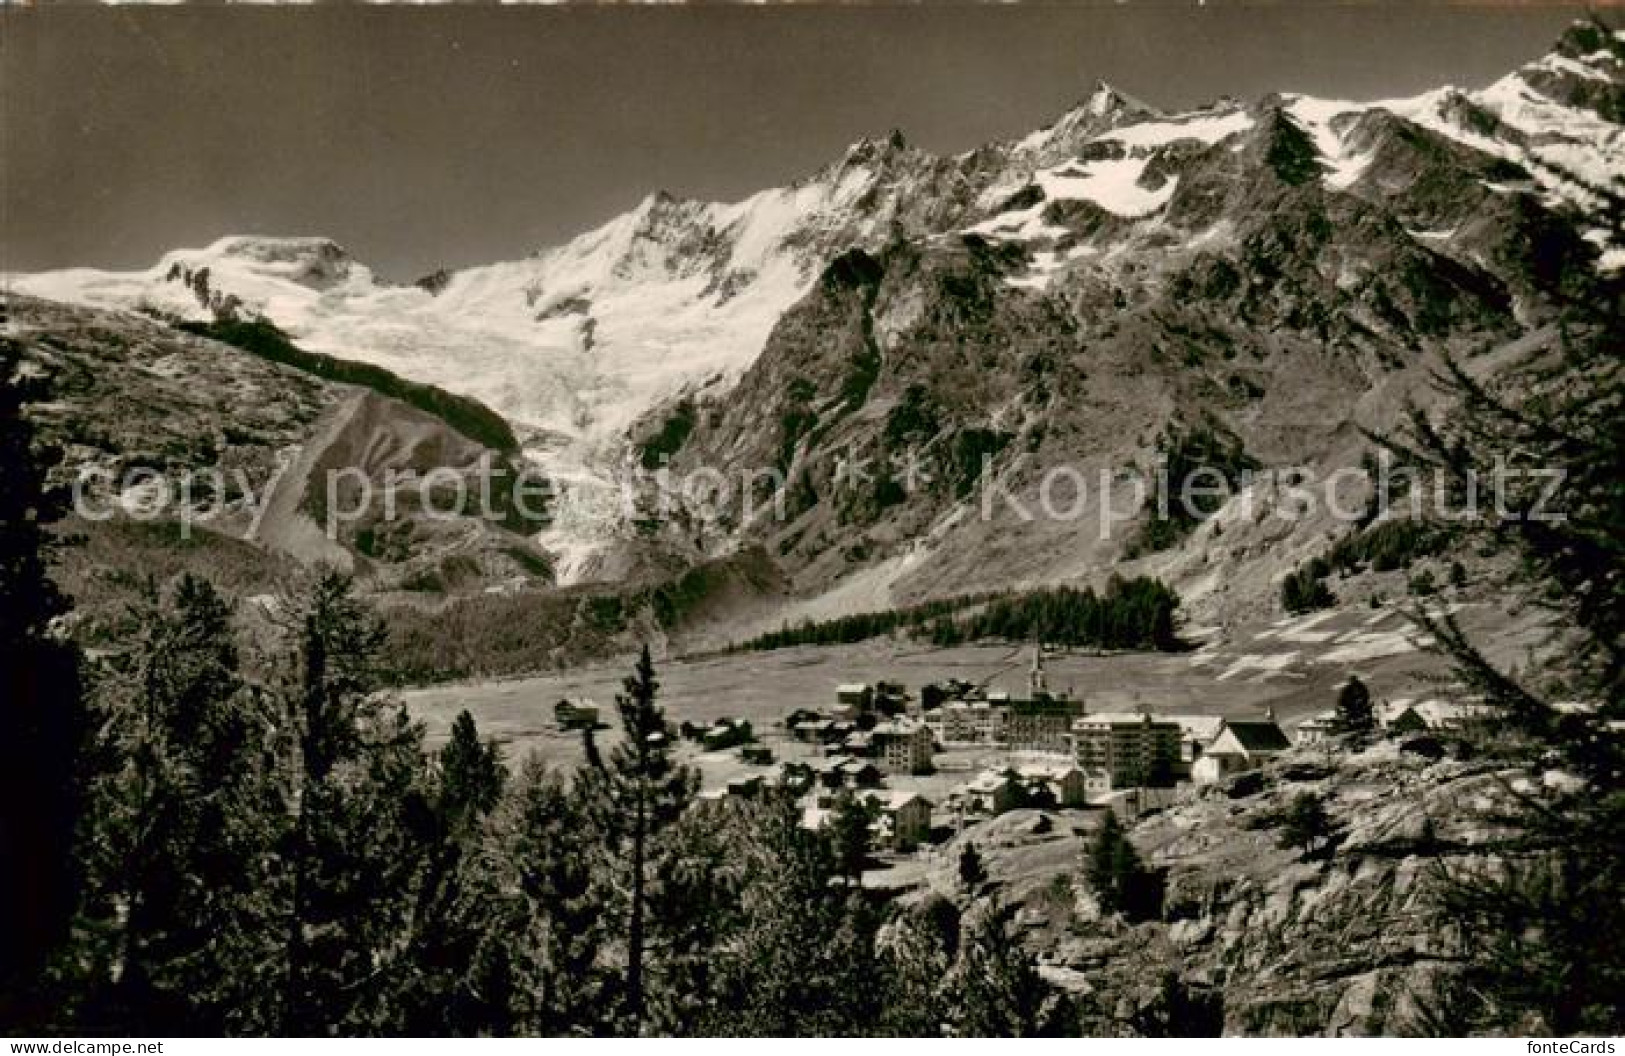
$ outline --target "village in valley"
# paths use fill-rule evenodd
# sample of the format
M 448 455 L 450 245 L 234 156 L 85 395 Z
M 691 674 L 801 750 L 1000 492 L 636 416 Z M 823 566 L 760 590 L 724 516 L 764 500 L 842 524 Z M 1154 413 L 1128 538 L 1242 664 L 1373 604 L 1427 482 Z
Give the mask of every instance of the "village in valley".
M 1114 705 L 1092 707 L 1085 695 L 1051 684 L 1044 645 L 1032 643 L 1021 650 L 1026 684 L 1020 693 L 956 677 L 910 686 L 895 680 L 833 684 L 824 703 L 798 706 L 769 721 L 724 714 L 703 723 L 672 716 L 684 744 L 683 754 L 703 774 L 705 799 L 754 798 L 773 786 L 789 790 L 801 802 L 806 827 L 825 828 L 839 810 L 860 811 L 870 829 L 867 883 L 894 888 L 928 881 L 929 868 L 963 852 L 965 845 L 988 835 L 1008 846 L 1067 836 L 1087 839 L 1110 812 L 1126 824 L 1271 762 L 1294 748 L 1332 743 L 1343 731 L 1335 707 L 1283 721 L 1270 706 L 1224 716 Z M 1372 702 L 1373 721 L 1383 732 L 1397 737 L 1453 727 L 1465 719 L 1461 708 L 1438 700 L 1399 697 Z M 611 712 L 589 697 L 557 700 L 552 715 L 560 734 L 614 725 Z M 1357 676 L 1350 675 L 1340 689 L 1370 695 Z

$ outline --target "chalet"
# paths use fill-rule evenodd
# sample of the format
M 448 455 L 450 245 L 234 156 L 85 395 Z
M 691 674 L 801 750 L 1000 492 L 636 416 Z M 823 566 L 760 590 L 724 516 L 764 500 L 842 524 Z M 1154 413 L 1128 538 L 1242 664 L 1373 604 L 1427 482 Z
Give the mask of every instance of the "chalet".
M 1256 720 L 1226 720 L 1219 734 L 1206 748 L 1193 768 L 1192 777 L 1199 784 L 1213 783 L 1228 775 L 1257 768 L 1288 749 L 1291 743 L 1271 716 Z
M 1327 710 L 1311 716 L 1300 723 L 1293 732 L 1293 743 L 1301 746 L 1321 743 L 1339 735 L 1343 731 L 1336 710 Z
M 1090 804 L 1090 810 L 1108 810 L 1115 814 L 1125 823 L 1130 823 L 1148 811 L 1165 809 L 1181 801 L 1186 794 L 1185 790 L 1174 788 L 1136 788 L 1114 790 L 1103 796 L 1094 798 Z
M 820 711 L 808 708 L 797 708 L 788 714 L 784 721 L 787 728 L 795 725 L 800 722 L 808 720 L 817 720 L 825 717 Z
M 1017 769 L 1021 776 L 1028 784 L 1030 796 L 1042 788 L 1044 798 L 1059 807 L 1083 806 L 1087 803 L 1092 790 L 1089 775 L 1085 770 L 1070 762 L 1028 764 Z M 1094 791 L 1104 792 L 1108 789 L 1099 786 L 1106 783 L 1103 771 L 1097 771 L 1096 787 Z
M 841 743 L 841 752 L 855 757 L 868 758 L 873 756 L 875 746 L 873 734 L 869 731 L 859 730 L 848 735 Z
M 835 714 L 841 718 L 854 719 L 871 711 L 874 705 L 874 692 L 872 687 L 865 683 L 848 683 L 837 685 Z
M 1027 793 L 1019 774 L 1010 770 L 987 770 L 957 791 L 956 797 L 967 810 L 978 813 L 998 815 L 1024 805 Z
M 707 751 L 721 751 L 753 741 L 754 737 L 751 725 L 748 721 L 729 718 L 720 718 L 701 735 L 700 742 Z
M 1420 732 L 1425 729 L 1439 731 L 1458 730 L 1482 720 L 1486 715 L 1482 701 L 1449 701 L 1432 698 L 1414 701 L 1406 697 L 1381 704 L 1377 709 L 1378 717 L 1385 730 L 1394 733 Z
M 918 793 L 899 791 L 894 792 L 883 805 L 882 817 L 887 823 L 886 835 L 891 846 L 898 851 L 911 851 L 930 838 L 932 819 L 932 803 Z
M 878 788 L 884 784 L 884 776 L 880 768 L 871 762 L 855 759 L 847 759 L 837 764 L 836 770 L 841 774 L 843 786 L 851 788 Z
M 829 725 L 823 730 L 823 739 L 826 744 L 837 744 L 843 741 L 859 728 L 855 722 L 842 719 L 830 720 Z
M 900 683 L 881 681 L 876 683 L 873 700 L 875 710 L 884 716 L 895 716 L 903 714 L 907 710 L 909 699 L 905 686 Z
M 894 719 L 877 725 L 869 734 L 873 748 L 873 756 L 888 774 L 917 774 L 930 772 L 932 768 L 933 732 L 923 723 L 908 719 Z
M 871 762 L 838 755 L 820 760 L 812 765 L 812 771 L 818 784 L 828 790 L 878 788 L 883 784 L 883 775 L 877 766 Z
M 792 738 L 798 741 L 816 744 L 824 741 L 832 724 L 830 719 L 819 717 L 795 719 L 787 727 Z
M 1431 725 L 1421 710 L 1416 706 L 1405 703 L 1402 707 L 1390 710 L 1383 720 L 1383 729 L 1390 734 L 1401 734 L 1418 733 L 1428 730 Z
M 599 719 L 599 710 L 597 704 L 585 698 L 578 700 L 560 699 L 555 706 L 555 720 L 562 729 L 589 729 L 597 726 Z
M 1190 770 L 1205 748 L 1219 733 L 1224 720 L 1217 716 L 1172 716 L 1168 720 L 1177 724 L 1181 730 L 1179 757 L 1177 766 L 1178 776 L 1188 778 Z

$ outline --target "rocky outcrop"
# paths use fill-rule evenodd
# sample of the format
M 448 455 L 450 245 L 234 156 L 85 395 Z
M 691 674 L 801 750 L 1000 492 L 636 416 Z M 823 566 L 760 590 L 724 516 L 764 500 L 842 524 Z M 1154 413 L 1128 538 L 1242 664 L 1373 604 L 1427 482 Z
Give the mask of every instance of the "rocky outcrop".
M 1501 774 L 1489 764 L 1455 760 L 1432 762 L 1385 741 L 1368 750 L 1302 749 L 1282 763 L 1209 789 L 1186 802 L 1147 817 L 1129 831 L 1132 840 L 1163 879 L 1161 918 L 1138 925 L 1083 915 L 1046 956 L 1071 971 L 1101 1029 L 1131 1029 L 1132 1014 L 1149 1000 L 1148 988 L 1171 973 L 1187 986 L 1222 998 L 1224 1033 L 1259 1036 L 1414 1034 L 1425 1030 L 1442 975 L 1452 972 L 1458 960 L 1454 936 L 1431 900 L 1439 870 L 1489 859 L 1494 835 L 1476 818 L 1501 792 Z M 1330 817 L 1330 836 L 1308 850 L 1282 845 L 1284 819 L 1291 801 L 1302 794 L 1316 797 Z
M 478 591 L 494 584 L 548 583 L 548 556 L 529 540 L 549 513 L 545 482 L 532 478 L 527 517 L 514 503 L 519 467 L 510 456 L 470 439 L 443 419 L 366 388 L 337 383 L 139 315 L 77 308 L 12 296 L 7 311 L 29 368 L 47 377 L 52 399 L 31 409 L 45 438 L 63 449 L 63 484 L 78 482 L 81 515 L 75 525 L 91 533 L 114 521 L 187 526 L 176 542 L 185 548 L 194 528 L 198 538 L 242 541 L 229 547 L 235 563 L 262 552 L 266 568 L 323 563 L 354 571 L 376 590 Z
M 436 593 L 482 588 L 493 583 L 529 581 L 547 566 L 547 558 L 527 537 L 546 525 L 548 509 L 540 478 L 529 478 L 528 488 L 520 489 L 522 468 L 501 454 L 463 436 L 433 416 L 372 391 L 350 392 L 321 422 L 273 484 L 253 527 L 253 539 L 309 564 L 324 563 L 366 575 L 379 588 L 429 589 Z

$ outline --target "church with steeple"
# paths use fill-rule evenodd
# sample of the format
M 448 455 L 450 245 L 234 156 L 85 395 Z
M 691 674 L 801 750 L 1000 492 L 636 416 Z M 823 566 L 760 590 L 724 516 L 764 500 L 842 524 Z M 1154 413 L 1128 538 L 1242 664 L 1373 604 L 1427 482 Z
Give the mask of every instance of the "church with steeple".
M 1073 699 L 1067 694 L 1051 693 L 1045 668 L 1042 642 L 1034 640 L 1028 676 L 1028 694 L 1026 699 L 1009 699 L 1005 736 L 1009 748 L 1013 750 L 1059 752 L 1069 751 L 1069 738 L 1073 722 L 1084 714 L 1083 701 Z

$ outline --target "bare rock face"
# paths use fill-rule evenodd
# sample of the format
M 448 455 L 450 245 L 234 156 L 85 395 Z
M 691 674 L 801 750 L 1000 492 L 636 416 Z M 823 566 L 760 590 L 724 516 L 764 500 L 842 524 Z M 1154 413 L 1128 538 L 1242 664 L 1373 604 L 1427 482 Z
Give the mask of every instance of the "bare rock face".
M 1207 790 L 1190 801 L 1149 817 L 1129 831 L 1133 841 L 1164 880 L 1161 919 L 1133 926 L 1112 920 L 1075 925 L 1076 937 L 1060 943 L 1054 955 L 1089 983 L 1085 1003 L 1099 1031 L 1132 1030 L 1133 1014 L 1148 1000 L 1147 985 L 1172 972 L 1188 987 L 1210 991 L 1222 1001 L 1224 1033 L 1261 1036 L 1400 1035 L 1424 1031 L 1441 976 L 1453 970 L 1453 934 L 1434 909 L 1430 894 L 1438 870 L 1488 861 L 1491 833 L 1468 819 L 1500 792 L 1495 771 L 1484 764 L 1455 761 L 1428 762 L 1385 743 L 1350 756 L 1303 748 L 1286 762 Z M 1282 825 L 1288 805 L 1303 793 L 1318 797 L 1331 820 L 1329 837 L 1310 849 L 1282 847 Z
M 1102 538 L 1100 480 L 1150 473 L 1169 430 L 1216 428 L 1267 466 L 1338 466 L 1359 458 L 1358 429 L 1378 425 L 1367 404 L 1397 405 L 1408 392 L 1425 400 L 1429 356 L 1508 341 L 1535 317 L 1541 280 L 1507 257 L 1522 304 L 1495 270 L 1439 251 L 1411 232 L 1440 191 L 1424 169 L 1354 194 L 1324 188 L 1309 139 L 1277 106 L 1241 132 L 1209 147 L 1161 155 L 1176 186 L 1159 222 L 1132 224 L 1089 202 L 1049 201 L 1035 184 L 1003 203 L 1057 225 L 1053 249 L 974 230 L 850 251 L 831 262 L 806 296 L 778 320 L 761 355 L 727 396 L 689 398 L 693 426 L 670 459 L 679 474 L 710 466 L 759 475 L 752 508 L 770 507 L 776 485 L 780 516 L 747 524 L 726 514 L 709 524 L 709 546 L 724 550 L 742 536 L 765 546 L 810 591 L 925 544 L 932 558 L 894 586 L 901 598 L 988 588 L 1103 568 L 1132 555 L 1129 530 Z M 1397 131 L 1372 118 L 1371 139 L 1421 137 L 1424 160 L 1475 186 L 1485 159 L 1395 120 Z M 994 503 L 990 519 L 978 499 L 992 481 L 1033 507 L 1046 475 L 1060 466 L 1067 475 L 1058 505 L 1078 515 L 1059 521 Z M 1048 260 L 1069 254 L 1077 263 L 1045 272 Z M 1078 479 L 1089 491 L 1073 506 Z
M 366 388 L 332 382 L 133 313 L 106 312 L 13 296 L 7 312 L 24 345 L 27 367 L 50 378 L 51 400 L 32 409 L 44 437 L 63 449 L 63 485 L 77 484 L 83 505 L 75 530 L 124 537 L 133 521 L 172 533 L 170 551 L 225 549 L 233 562 L 262 569 L 248 578 L 261 586 L 286 566 L 325 563 L 356 572 L 378 590 L 478 591 L 497 583 L 549 582 L 548 557 L 529 540 L 548 512 L 545 497 L 530 502 L 531 518 L 515 508 L 513 492 L 518 470 L 511 457 L 468 438 L 442 419 Z M 343 509 L 326 532 L 331 499 Z M 90 577 L 87 592 L 109 580 Z M 384 524 L 385 501 L 396 513 Z
M 518 469 L 509 459 L 460 434 L 434 416 L 373 391 L 352 392 L 322 421 L 272 487 L 254 529 L 254 539 L 308 563 L 322 562 L 366 574 L 378 588 L 432 586 L 437 593 L 483 587 L 493 582 L 527 578 L 545 565 L 546 557 L 529 542 L 526 530 L 545 526 L 545 504 L 532 500 L 527 511 L 516 507 L 514 492 Z
M 1561 37 L 1552 55 L 1521 70 L 1522 78 L 1540 94 L 1568 106 L 1585 109 L 1612 123 L 1625 122 L 1625 86 L 1621 82 L 1625 75 L 1625 43 L 1617 33 L 1596 22 L 1575 22 Z
M 222 470 L 229 492 L 192 495 L 230 525 L 246 520 L 245 501 L 268 484 L 291 449 L 302 443 L 318 419 L 340 400 L 340 391 L 309 375 L 179 331 L 142 315 L 92 310 L 12 295 L 7 306 L 30 369 L 50 379 L 51 401 L 31 409 L 45 438 L 63 448 L 62 474 L 85 474 L 83 491 L 97 506 L 118 501 L 135 471 L 155 472 L 173 492 L 184 476 L 209 467 Z

